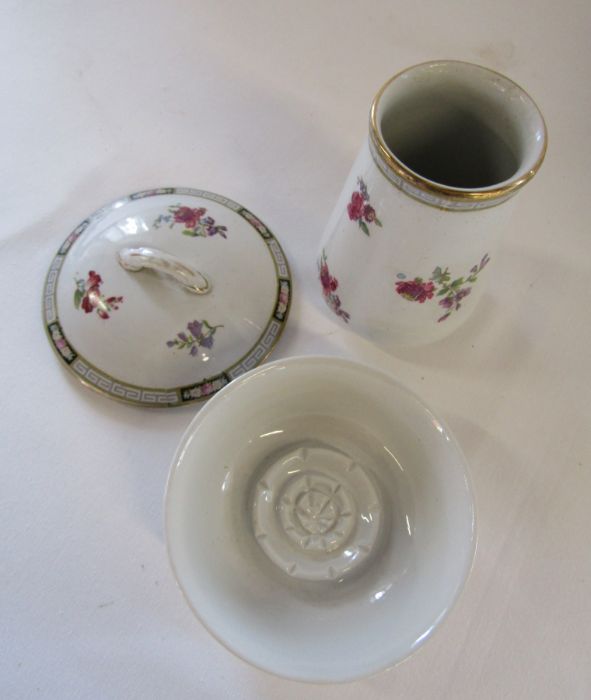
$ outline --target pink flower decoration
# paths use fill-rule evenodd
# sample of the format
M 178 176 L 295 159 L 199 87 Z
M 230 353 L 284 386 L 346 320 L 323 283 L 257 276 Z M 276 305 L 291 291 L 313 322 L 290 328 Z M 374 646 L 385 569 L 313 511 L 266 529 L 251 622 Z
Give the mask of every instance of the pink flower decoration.
M 365 204 L 361 193 L 357 192 L 353 192 L 350 203 L 347 206 L 348 215 L 351 220 L 358 220 L 362 218 L 364 210 Z
M 194 228 L 206 212 L 206 208 L 192 208 L 185 206 L 180 206 L 174 213 L 174 222 L 185 224 L 187 228 Z
M 433 281 L 423 282 L 419 277 L 414 280 L 408 281 L 396 281 L 396 291 L 407 300 L 412 301 L 417 301 L 420 303 L 424 303 L 427 299 L 431 299 L 433 297 L 435 289 Z

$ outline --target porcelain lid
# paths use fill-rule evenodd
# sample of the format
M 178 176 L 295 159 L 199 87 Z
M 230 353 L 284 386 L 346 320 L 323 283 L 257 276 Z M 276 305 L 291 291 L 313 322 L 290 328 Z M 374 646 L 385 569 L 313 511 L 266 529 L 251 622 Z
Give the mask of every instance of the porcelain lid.
M 144 406 L 174 406 L 210 397 L 230 381 L 263 361 L 276 343 L 287 320 L 291 298 L 291 279 L 287 260 L 275 236 L 257 217 L 236 202 L 209 192 L 183 188 L 164 188 L 136 193 L 105 206 L 85 220 L 67 237 L 51 264 L 44 289 L 44 319 L 50 342 L 68 369 L 86 385 L 113 398 Z

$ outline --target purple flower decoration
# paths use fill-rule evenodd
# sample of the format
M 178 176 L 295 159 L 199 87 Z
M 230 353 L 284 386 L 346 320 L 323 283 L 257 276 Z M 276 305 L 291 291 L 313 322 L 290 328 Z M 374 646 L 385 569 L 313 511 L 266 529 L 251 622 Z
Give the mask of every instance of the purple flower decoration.
M 471 293 L 471 287 L 467 287 L 461 289 L 456 293 L 449 296 L 445 297 L 439 301 L 439 305 L 445 309 L 454 310 L 458 311 L 461 307 L 461 300 L 463 299 Z M 447 318 L 448 314 L 444 317 Z M 444 320 L 443 318 L 438 320 Z
M 197 338 L 201 335 L 202 323 L 196 320 L 188 323 L 187 328 L 192 335 Z
M 369 196 L 366 184 L 365 183 L 361 177 L 358 177 L 357 180 L 359 191 L 364 201 L 369 201 Z
M 190 335 L 188 335 L 184 332 L 177 333 L 177 337 L 172 340 L 165 341 L 168 348 L 188 349 L 191 356 L 195 357 L 198 355 L 199 347 L 209 349 L 213 348 L 214 342 L 214 336 L 218 328 L 222 328 L 222 325 L 210 325 L 207 320 L 198 321 L 194 320 L 187 323 L 187 329 Z
M 422 278 L 417 277 L 413 280 L 407 281 L 405 273 L 398 273 L 397 277 L 400 281 L 395 282 L 396 292 L 409 301 L 423 303 L 435 296 L 439 297 L 438 305 L 447 311 L 437 321 L 441 322 L 447 319 L 453 311 L 458 311 L 461 307 L 461 301 L 471 294 L 473 284 L 477 281 L 478 275 L 491 259 L 486 252 L 479 264 L 472 267 L 466 277 L 459 277 L 453 280 L 448 268 L 443 269 L 439 266 L 434 269 L 428 282 L 423 282 Z
M 168 207 L 168 215 L 161 214 L 154 222 L 154 227 L 157 228 L 167 223 L 171 229 L 178 224 L 183 226 L 182 234 L 192 237 L 210 237 L 216 235 L 227 238 L 227 226 L 216 225 L 214 218 L 210 216 L 205 216 L 207 210 L 203 207 L 197 208 L 192 208 L 178 204 Z

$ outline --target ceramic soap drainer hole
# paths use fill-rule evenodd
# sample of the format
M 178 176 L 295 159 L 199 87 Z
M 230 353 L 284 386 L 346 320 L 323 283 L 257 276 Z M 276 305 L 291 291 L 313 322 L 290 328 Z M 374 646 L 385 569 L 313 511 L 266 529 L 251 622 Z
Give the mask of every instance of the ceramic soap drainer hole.
M 339 580 L 353 572 L 358 572 L 373 552 L 380 535 L 383 509 L 375 483 L 366 467 L 338 450 L 324 446 L 310 446 L 290 449 L 275 457 L 255 482 L 251 514 L 254 537 L 269 559 L 286 574 L 296 579 L 311 581 Z

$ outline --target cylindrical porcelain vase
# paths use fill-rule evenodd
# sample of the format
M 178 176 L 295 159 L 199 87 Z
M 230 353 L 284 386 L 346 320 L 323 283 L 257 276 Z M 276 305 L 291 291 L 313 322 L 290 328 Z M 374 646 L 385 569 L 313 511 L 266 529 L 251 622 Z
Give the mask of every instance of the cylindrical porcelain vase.
M 369 140 L 363 145 L 326 228 L 317 262 L 324 301 L 341 321 L 379 344 L 403 346 L 434 342 L 456 329 L 475 307 L 493 267 L 497 240 L 507 226 L 517 192 L 537 173 L 545 154 L 547 137 L 543 117 L 531 98 L 516 83 L 489 69 L 457 61 L 436 61 L 414 66 L 393 77 L 378 91 L 370 110 Z

